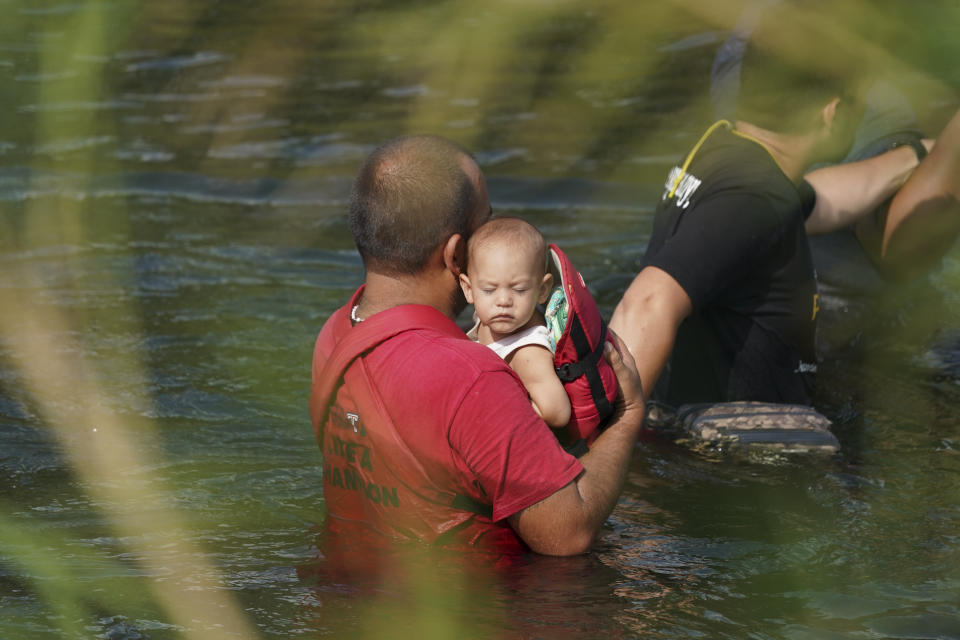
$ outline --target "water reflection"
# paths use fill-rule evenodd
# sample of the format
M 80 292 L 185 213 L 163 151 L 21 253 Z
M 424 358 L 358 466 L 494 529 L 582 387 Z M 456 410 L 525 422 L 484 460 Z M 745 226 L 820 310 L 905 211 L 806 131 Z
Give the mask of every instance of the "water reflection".
M 481 555 L 414 547 L 375 552 L 375 547 L 341 540 L 335 545 L 319 536 L 319 546 L 324 550 L 309 562 L 298 566 L 298 574 L 303 582 L 312 586 L 313 598 L 302 614 L 312 629 L 340 635 L 363 637 L 392 637 L 424 633 L 438 637 L 543 637 L 576 638 L 588 636 L 631 637 L 620 616 L 625 602 L 616 597 L 614 583 L 620 576 L 592 555 L 561 559 L 538 556 L 502 557 L 498 560 Z

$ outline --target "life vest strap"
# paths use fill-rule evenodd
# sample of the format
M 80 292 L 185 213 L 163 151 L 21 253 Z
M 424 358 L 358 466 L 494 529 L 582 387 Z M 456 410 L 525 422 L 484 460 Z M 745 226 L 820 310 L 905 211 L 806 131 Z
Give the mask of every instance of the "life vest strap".
M 317 438 L 321 440 L 321 431 L 334 400 L 336 390 L 343 381 L 343 374 L 355 359 L 362 356 L 383 342 L 403 332 L 426 328 L 444 331 L 436 316 L 439 312 L 423 305 L 401 305 L 376 314 L 357 325 L 337 344 L 327 360 L 319 379 L 315 384 L 316 392 L 311 395 L 310 413 Z
M 438 324 L 437 312 L 421 305 L 404 305 L 377 314 L 357 325 L 335 347 L 325 366 L 318 383 L 319 392 L 311 398 L 311 414 L 318 441 L 322 448 L 323 428 L 335 399 L 337 388 L 344 383 L 347 370 L 359 359 L 362 366 L 362 357 L 387 340 L 403 332 L 425 328 L 448 332 L 457 336 L 445 323 Z M 448 506 L 492 519 L 493 506 L 481 503 L 466 495 L 454 493 Z M 377 403 L 373 400 L 365 386 L 361 384 L 354 389 L 361 394 L 356 399 L 380 414 L 381 419 L 392 424 L 389 416 L 377 410 Z
M 557 376 L 564 382 L 570 382 L 585 375 L 590 389 L 593 401 L 601 415 L 609 415 L 612 411 L 612 406 L 606 395 L 597 366 L 603 353 L 607 329 L 604 324 L 601 329 L 600 338 L 595 348 L 591 348 L 589 342 L 578 315 L 574 314 L 571 318 L 570 335 L 577 353 L 578 361 L 573 363 L 566 363 L 556 368 Z
M 590 369 L 596 367 L 602 355 L 603 349 L 603 339 L 599 342 L 596 348 L 591 350 L 578 316 L 573 316 L 571 327 L 571 337 L 574 343 L 579 361 L 564 364 L 555 368 L 558 377 L 564 382 L 570 382 L 585 374 Z M 601 334 L 601 339 L 606 337 L 606 328 L 604 327 Z

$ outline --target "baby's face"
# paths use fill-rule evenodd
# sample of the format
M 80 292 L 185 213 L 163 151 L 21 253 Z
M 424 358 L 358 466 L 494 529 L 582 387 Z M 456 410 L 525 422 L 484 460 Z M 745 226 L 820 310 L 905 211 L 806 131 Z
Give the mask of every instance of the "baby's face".
M 474 305 L 478 319 L 498 338 L 512 333 L 524 327 L 532 317 L 538 303 L 545 302 L 548 292 L 550 277 L 543 274 L 543 267 L 535 257 L 509 246 L 485 246 L 472 253 L 467 276 L 461 276 L 461 285 L 468 301 Z

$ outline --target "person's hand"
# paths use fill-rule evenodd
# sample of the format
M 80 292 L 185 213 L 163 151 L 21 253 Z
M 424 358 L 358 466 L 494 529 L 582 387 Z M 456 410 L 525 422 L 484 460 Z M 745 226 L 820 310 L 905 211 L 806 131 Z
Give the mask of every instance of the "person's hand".
M 612 330 L 608 329 L 608 339 L 605 343 L 603 356 L 614 370 L 619 386 L 619 394 L 618 398 L 623 404 L 623 411 L 638 411 L 642 416 L 645 408 L 645 402 L 641 378 L 634 359 L 630 351 L 620 337 Z

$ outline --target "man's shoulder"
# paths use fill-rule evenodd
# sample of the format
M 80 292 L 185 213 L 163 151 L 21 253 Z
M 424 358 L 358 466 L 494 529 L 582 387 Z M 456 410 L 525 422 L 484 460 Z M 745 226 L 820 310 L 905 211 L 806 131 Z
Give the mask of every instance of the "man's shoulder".
M 332 354 L 338 342 L 343 339 L 350 327 L 348 305 L 335 310 L 321 328 L 314 345 L 314 351 L 313 356 L 315 369 Z
M 416 328 L 402 333 L 389 341 L 396 354 L 417 363 L 435 374 L 447 377 L 469 378 L 478 376 L 486 372 L 510 371 L 509 366 L 488 347 L 470 340 L 428 328 Z
M 695 174 L 704 182 L 704 186 L 716 184 L 722 185 L 730 183 L 735 184 L 760 185 L 778 174 L 782 175 L 777 164 L 762 145 L 725 127 L 718 127 L 695 148 L 689 162 L 689 171 Z
M 515 396 L 525 398 L 526 392 L 514 371 L 488 347 L 433 330 L 418 328 L 403 332 L 383 343 L 365 358 L 372 378 L 388 406 L 425 409 L 445 425 L 464 403 L 480 394 L 486 401 L 501 402 Z
M 657 207 L 655 226 L 675 227 L 704 224 L 712 226 L 719 222 L 730 222 L 775 208 L 782 199 L 778 192 L 790 186 L 770 155 L 760 146 L 721 128 L 712 133 L 684 164 L 675 166 L 668 175 L 664 188 L 663 197 Z
M 446 407 L 433 413 L 445 415 L 456 408 L 472 390 L 480 388 L 506 394 L 523 388 L 512 369 L 489 348 L 472 342 L 449 321 L 435 325 L 413 326 L 404 329 L 380 342 L 363 356 L 370 379 L 387 401 L 397 406 L 428 404 L 433 407 Z M 337 345 L 355 330 L 350 321 L 348 308 L 342 308 L 334 313 L 321 330 L 315 346 L 313 371 L 315 380 Z
M 796 187 L 779 171 L 760 170 L 756 171 L 744 166 L 731 166 L 705 178 L 702 191 L 690 202 L 688 219 L 712 226 L 722 222 L 752 234 L 764 229 L 772 231 L 778 228 L 786 230 L 796 223 L 802 223 L 805 216 L 804 204 Z

